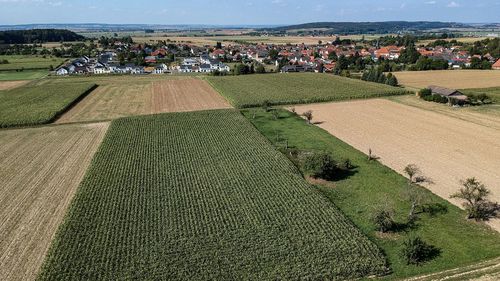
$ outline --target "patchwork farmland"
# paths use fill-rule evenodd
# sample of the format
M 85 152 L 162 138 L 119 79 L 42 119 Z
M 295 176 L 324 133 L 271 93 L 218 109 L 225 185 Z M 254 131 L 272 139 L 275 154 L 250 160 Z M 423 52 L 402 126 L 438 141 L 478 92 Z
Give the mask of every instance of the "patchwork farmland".
M 121 117 L 170 112 L 179 112 L 201 110 L 230 108 L 229 104 L 204 81 L 193 78 L 185 78 L 183 79 L 172 79 L 140 80 L 135 83 L 123 83 L 116 81 L 104 81 L 100 87 L 59 119 L 56 123 L 63 123 L 102 120 L 115 119 Z
M 359 80 L 324 74 L 304 73 L 300 74 L 283 74 L 251 75 L 216 77 L 208 77 L 207 80 L 225 97 L 236 107 L 240 108 L 255 107 L 261 106 L 266 101 L 273 105 L 307 103 L 369 98 L 385 96 L 406 94 L 403 89 L 382 84 L 366 82 Z
M 483 88 L 496 87 L 500 87 L 500 71 L 492 70 L 455 70 L 453 71 L 445 70 L 439 71 L 415 71 L 397 72 L 395 74 L 400 84 L 406 86 L 421 89 L 433 85 L 455 89 Z
M 292 279 L 345 279 L 384 273 L 386 269 L 386 260 L 375 244 L 369 240 L 332 204 L 304 181 L 301 175 L 289 160 L 271 146 L 268 142 L 239 112 L 231 110 L 220 110 L 191 113 L 177 113 L 120 119 L 113 122 L 85 178 L 51 249 L 39 280 L 139 279 L 146 280 L 155 279 L 204 280 L 209 279 L 232 280 L 251 279 L 257 280 Z
M 402 173 L 405 166 L 409 164 L 417 164 L 425 175 L 431 178 L 435 182 L 428 187 L 431 191 L 448 200 L 451 194 L 456 192 L 460 185 L 460 180 L 470 177 L 476 177 L 492 190 L 491 198 L 497 201 L 500 200 L 500 160 L 500 142 L 500 131 L 495 129 L 464 121 L 431 112 L 381 99 L 365 101 L 309 105 L 297 107 L 297 112 L 301 113 L 307 110 L 313 110 L 316 122 L 320 122 L 319 126 L 360 150 L 367 153 L 370 147 L 379 158 L 381 162 L 395 170 Z M 500 225 L 497 220 L 492 225 L 500 231 Z M 456 204 L 461 204 L 456 200 L 450 200 Z
M 101 124 L 64 126 L 8 130 L 0 130 L 0 274 L 0 280 L 34 280 L 41 266 L 50 245 L 83 176 L 108 127 L 106 123 Z

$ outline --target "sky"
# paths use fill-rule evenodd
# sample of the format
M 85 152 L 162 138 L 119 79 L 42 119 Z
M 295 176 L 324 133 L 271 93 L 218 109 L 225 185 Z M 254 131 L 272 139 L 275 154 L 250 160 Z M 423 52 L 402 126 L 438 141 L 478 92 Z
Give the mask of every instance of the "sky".
M 500 0 L 174 0 L 160 0 L 150 1 L 126 0 L 0 0 L 0 24 L 59 23 L 102 23 L 125 24 L 199 24 L 222 25 L 277 25 L 324 21 L 379 21 L 398 20 L 415 21 L 419 20 L 432 21 L 445 21 L 471 23 L 500 22 Z

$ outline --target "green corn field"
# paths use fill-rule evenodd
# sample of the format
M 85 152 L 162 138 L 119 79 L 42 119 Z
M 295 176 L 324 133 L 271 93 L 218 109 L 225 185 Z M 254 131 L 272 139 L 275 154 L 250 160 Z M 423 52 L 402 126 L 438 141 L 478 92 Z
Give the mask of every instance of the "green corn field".
M 86 175 L 72 203 L 64 223 L 60 228 L 39 276 L 39 280 L 293 280 L 301 279 L 330 280 L 353 278 L 382 274 L 387 271 L 387 262 L 380 250 L 367 238 L 328 200 L 306 182 L 293 164 L 270 144 L 238 111 L 232 109 L 189 113 L 176 113 L 119 119 L 113 122 Z

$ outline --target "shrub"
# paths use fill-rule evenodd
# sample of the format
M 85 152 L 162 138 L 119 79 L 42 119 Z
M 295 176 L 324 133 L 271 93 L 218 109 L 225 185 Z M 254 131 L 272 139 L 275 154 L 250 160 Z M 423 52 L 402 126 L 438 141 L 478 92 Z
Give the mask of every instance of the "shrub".
M 418 237 L 411 237 L 404 241 L 403 246 L 401 253 L 403 257 L 408 265 L 413 264 L 418 265 L 431 259 L 440 254 L 440 250 L 433 246 L 427 243 L 417 236 Z
M 383 206 L 385 207 L 380 207 L 378 208 L 373 212 L 371 220 L 376 226 L 377 230 L 384 233 L 393 229 L 395 225 L 394 216 L 394 210 L 391 208 L 387 207 Z
M 313 115 L 311 110 L 309 110 L 305 112 L 302 115 L 305 117 L 308 124 L 311 124 L 312 118 L 313 120 Z
M 351 160 L 349 158 L 345 158 L 343 159 L 342 159 L 338 166 L 340 169 L 347 170 L 351 170 L 353 167 Z
M 332 179 L 337 169 L 337 164 L 333 158 L 327 153 L 316 153 L 306 158 L 304 165 L 305 171 L 310 174 L 313 178 Z
M 268 100 L 264 100 L 262 104 L 262 108 L 267 112 L 269 112 L 271 104 L 270 103 Z
M 418 94 L 420 98 L 424 98 L 427 97 L 432 96 L 432 90 L 428 88 L 423 88 L 425 89 L 421 89 Z

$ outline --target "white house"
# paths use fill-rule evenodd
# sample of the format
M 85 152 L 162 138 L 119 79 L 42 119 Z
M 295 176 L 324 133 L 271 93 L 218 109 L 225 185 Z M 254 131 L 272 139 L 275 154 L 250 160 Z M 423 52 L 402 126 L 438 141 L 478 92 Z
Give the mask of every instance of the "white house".
M 60 67 L 60 68 L 56 70 L 56 75 L 60 75 L 61 76 L 65 75 L 69 75 L 69 73 L 68 69 L 64 67 Z

